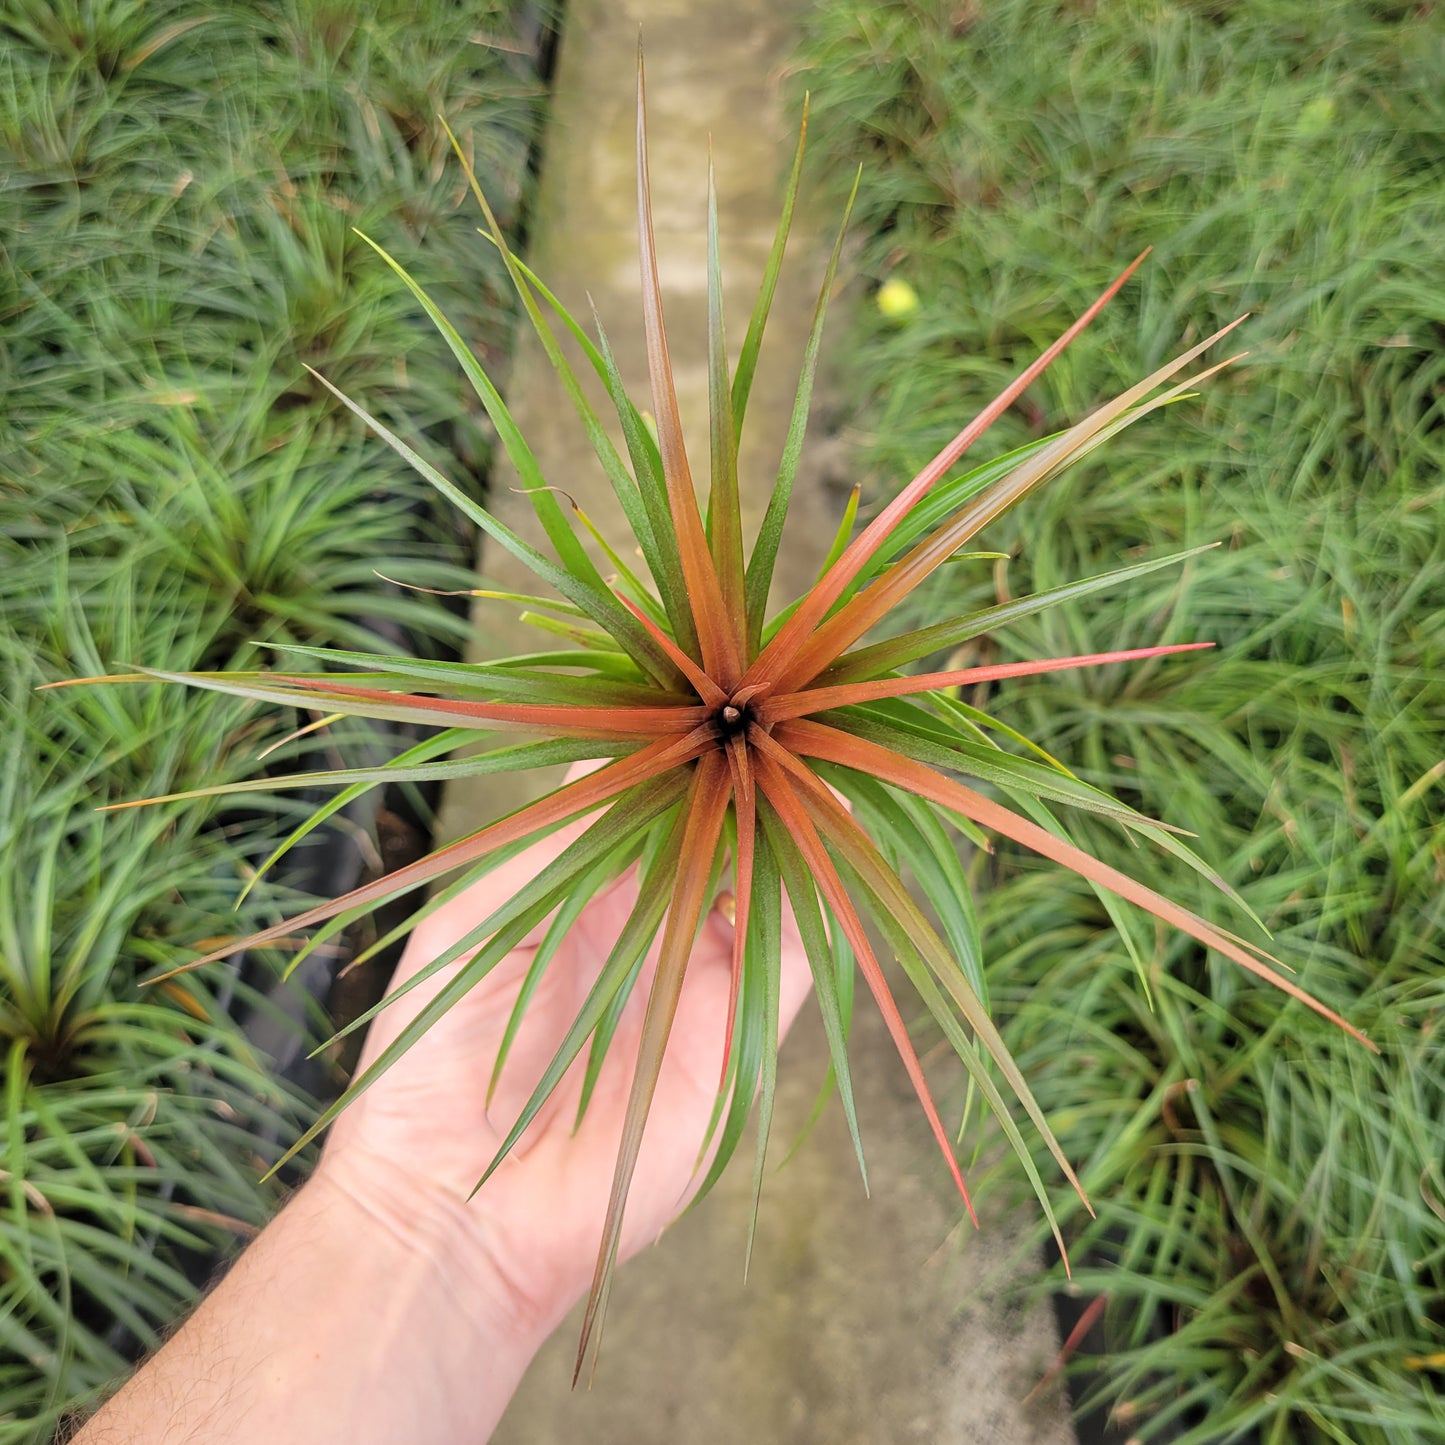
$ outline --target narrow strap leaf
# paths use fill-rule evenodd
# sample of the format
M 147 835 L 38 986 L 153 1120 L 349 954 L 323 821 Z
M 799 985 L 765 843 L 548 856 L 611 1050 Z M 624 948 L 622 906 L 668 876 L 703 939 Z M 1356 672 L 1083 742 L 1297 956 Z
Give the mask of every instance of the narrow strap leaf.
M 711 475 L 707 515 L 707 533 L 727 621 L 732 630 L 735 649 L 741 657 L 746 639 L 742 526 L 738 488 L 737 449 L 726 349 L 715 177 L 711 154 L 708 169 L 707 239 L 708 303 L 708 367 Z
M 951 952 L 982 1004 L 987 1008 L 988 994 L 981 937 L 968 878 L 959 856 L 958 843 L 948 833 L 937 812 L 909 794 L 897 795 L 872 779 L 846 769 L 823 764 L 818 774 L 852 801 L 857 816 L 882 851 L 891 848 L 890 864 L 896 872 L 899 859 L 906 859 L 911 874 L 942 925 Z
M 496 659 L 486 665 L 418 658 L 384 657 L 361 652 L 276 643 L 276 651 L 307 656 L 353 668 L 360 672 L 321 675 L 323 681 L 360 681 L 383 675 L 436 683 L 447 688 L 488 693 L 493 699 L 510 698 L 532 701 L 590 700 L 622 705 L 652 705 L 681 695 L 661 693 L 657 687 L 638 682 L 629 684 L 589 675 L 565 677 L 529 670 L 544 665 L 566 665 L 575 668 L 594 667 L 596 659 L 563 652 L 531 654 Z M 579 631 L 576 624 L 549 618 L 541 621 L 567 629 L 564 635 L 575 638 Z M 603 642 L 608 650 L 616 650 L 617 642 L 609 635 L 594 631 L 589 638 Z M 282 673 L 250 674 L 259 677 L 278 677 Z
M 819 569 L 818 577 L 825 575 L 841 556 L 849 541 L 855 524 L 861 498 L 861 484 L 855 484 L 850 493 L 833 540 Z
M 770 850 L 763 848 L 758 853 L 751 890 L 755 906 L 751 914 L 750 955 L 761 978 L 763 1005 L 760 1029 L 762 1066 L 758 1102 L 757 1134 L 744 1271 L 746 1279 L 752 1255 L 775 1102 L 780 1022 L 781 982 L 781 904 L 780 875 Z
M 736 841 L 734 867 L 734 943 L 732 953 L 729 1000 L 725 1025 L 723 1067 L 725 1077 L 731 1050 L 734 1022 L 742 985 L 753 883 L 756 848 L 756 798 L 749 751 L 742 735 L 738 734 L 729 739 L 726 753 L 732 781 L 736 827 Z
M 578 874 L 595 863 L 606 862 L 609 848 L 625 858 L 618 871 L 647 847 L 648 836 L 667 823 L 688 786 L 687 772 L 675 770 L 634 787 L 616 797 L 585 831 L 493 914 L 487 926 L 507 920 L 512 906 L 547 896 L 550 908 L 580 892 L 584 899 L 593 896 L 580 888 Z M 443 904 L 457 898 L 479 878 L 532 846 L 535 839 L 522 839 L 506 846 L 428 895 L 424 904 L 365 950 L 359 960 L 384 949 L 405 936 Z M 473 933 L 443 956 L 446 962 L 473 946 L 486 932 Z M 365 1021 L 370 1012 L 339 1030 L 338 1038 Z M 414 985 L 415 977 L 395 993 L 399 994 Z M 387 1006 L 390 996 L 375 1007 Z
M 948 723 L 958 727 L 967 738 L 975 740 L 981 745 L 993 749 L 999 747 L 990 734 L 996 732 L 1014 742 L 1054 772 L 1077 781 L 1077 775 L 1058 759 L 1024 734 L 993 715 L 951 696 L 933 694 L 925 701 L 927 711 L 936 713 Z
M 829 725 L 881 745 L 915 761 L 980 778 L 1017 794 L 1048 799 L 1103 816 L 1143 837 L 1180 860 L 1226 898 L 1264 932 L 1269 932 L 1247 900 L 1218 872 L 1176 836 L 1181 830 L 1137 811 L 1061 769 L 1014 756 L 994 746 L 984 746 L 938 731 L 906 730 L 872 718 L 860 721 L 856 712 L 841 712 L 829 715 Z
M 1064 585 L 900 635 L 845 654 L 822 674 L 819 680 L 830 685 L 886 673 L 934 653 L 952 649 L 973 638 L 1002 629 L 1057 605 L 1079 600 L 1216 548 L 1220 544 L 1211 543 Z
M 598 674 L 613 671 L 613 660 L 632 667 L 630 658 L 616 649 L 615 639 L 603 631 L 570 622 L 564 617 L 547 616 L 531 610 L 524 610 L 518 615 L 522 623 L 567 640 L 574 648 L 594 654 L 586 658 L 575 656 L 569 659 L 567 665 L 579 668 L 586 667 L 595 668 Z M 579 681 L 585 685 L 592 683 L 594 679 L 582 673 L 568 678 L 568 686 Z M 655 688 L 649 690 L 655 700 L 657 693 Z
M 472 1193 L 482 1188 L 525 1132 L 579 1053 L 587 1038 L 606 1016 L 620 990 L 630 987 L 661 924 L 671 892 L 677 851 L 681 846 L 687 812 L 679 806 L 669 828 L 665 848 L 643 872 L 638 897 L 600 973 L 546 1069 Z
M 1040 485 L 1099 444 L 1106 435 L 1134 423 L 1240 358 L 1232 355 L 1146 403 L 1145 396 L 1203 353 L 1246 318 L 1241 317 L 1098 409 L 1018 467 L 919 544 L 864 591 L 859 593 L 799 644 L 796 654 L 773 680 L 794 688 L 813 678 L 883 618 L 978 531 Z M 789 627 L 805 614 L 806 605 L 790 620 Z
M 1166 827 L 1067 773 L 1012 755 L 992 745 L 983 745 L 939 727 L 901 726 L 893 719 L 869 712 L 851 710 L 827 715 L 828 726 L 872 742 L 930 766 L 964 773 L 1005 788 L 1019 790 L 1089 810 L 1131 828 Z
M 884 861 L 875 844 L 813 774 L 794 758 L 788 771 L 805 799 L 813 806 L 818 825 L 879 901 L 879 912 L 900 924 L 953 998 L 970 1027 L 1021 1102 L 1069 1182 L 1088 1208 L 1088 1198 L 1021 1072 L 978 995 L 892 869 Z M 935 1015 L 943 1023 L 950 1012 L 945 1008 Z M 1029 1152 L 1020 1146 L 1019 1157 L 1027 1162 Z M 1045 1196 L 1044 1209 L 1050 1208 Z
M 634 469 L 634 479 L 640 490 L 646 491 L 646 482 L 649 477 L 659 489 L 662 485 L 661 461 L 656 443 L 642 422 L 642 415 L 626 391 L 603 329 L 594 309 L 594 322 L 598 329 L 599 340 L 595 343 L 560 300 L 522 259 L 513 254 L 512 261 L 531 287 L 550 307 L 576 341 L 601 381 L 617 411 Z M 638 452 L 633 452 L 630 434 L 636 432 L 640 445 Z
M 494 850 L 594 808 L 619 793 L 679 766 L 713 746 L 712 727 L 704 727 L 680 738 L 663 739 L 601 769 L 569 783 L 512 814 L 409 865 L 258 932 L 241 941 L 220 947 L 161 977 L 196 968 L 242 950 L 262 946 L 351 909 L 393 897 L 423 885 L 442 874 L 481 859 Z
M 833 569 L 808 594 L 798 610 L 749 669 L 746 682 L 776 682 L 784 667 L 792 664 L 797 648 L 820 624 L 847 585 L 914 506 L 940 480 L 964 452 L 988 429 L 1089 323 L 1122 286 L 1145 257 L 1143 252 L 1049 348 L 975 417 L 852 542 Z
M 297 707 L 320 707 L 358 717 L 387 718 L 402 722 L 426 722 L 444 727 L 488 728 L 499 723 L 547 729 L 550 733 L 584 733 L 591 737 L 656 736 L 687 733 L 707 719 L 707 709 L 699 707 L 574 707 L 563 704 L 527 704 L 523 702 L 477 702 L 348 686 L 343 683 L 321 681 L 304 673 L 274 673 L 265 683 L 232 682 L 230 673 L 149 672 L 150 676 L 262 702 L 279 702 Z
M 894 951 L 924 1003 L 967 1070 L 971 1086 L 981 1092 L 1026 1174 L 1058 1247 L 1067 1277 L 1072 1275 L 1067 1247 L 1049 1193 L 1026 1143 L 975 1042 L 963 1031 L 934 979 L 939 976 L 955 1002 L 967 995 L 968 985 L 936 938 L 927 922 L 915 908 L 895 904 L 871 887 L 866 877 L 846 860 L 840 862 L 840 871 L 864 901 L 878 929 Z M 1007 1068 L 992 1060 L 1007 1077 L 1023 1078 L 1010 1057 Z M 1085 1208 L 1093 1215 L 1092 1206 L 1076 1182 Z M 1053 1136 L 1046 1131 L 1043 1137 L 1048 1143 Z
M 1115 932 L 1124 946 L 1132 964 L 1146 1004 L 1150 1010 L 1154 1010 L 1154 988 L 1149 976 L 1149 967 L 1137 942 L 1128 912 L 1122 900 L 1102 886 L 1089 880 L 1084 880 L 1107 914 Z M 1064 827 L 1040 800 L 1024 795 L 1016 800 L 1021 808 L 1031 816 L 1036 823 L 1068 842 L 1073 842 Z
M 448 136 L 488 226 L 483 233 L 497 248 L 535 332 L 552 367 L 563 384 L 635 538 L 654 570 L 658 561 L 656 535 L 652 517 L 644 503 L 641 477 L 629 474 L 538 305 L 534 292 L 542 297 L 578 341 L 595 370 L 608 382 L 606 361 L 557 297 L 539 282 L 534 273 L 514 255 L 457 138 L 447 129 Z M 617 395 L 608 383 L 608 388 L 621 419 L 628 412 L 635 418 L 635 410 L 618 381 Z
M 621 756 L 641 745 L 637 741 L 577 739 L 542 740 L 515 744 L 446 761 L 408 763 L 406 759 L 425 750 L 431 756 L 460 747 L 462 739 L 455 731 L 437 744 L 436 738 L 388 763 L 372 767 L 329 770 L 256 778 L 101 806 L 95 811 L 110 812 L 198 798 L 316 787 L 344 787 L 348 792 L 340 807 L 362 795 L 369 786 L 444 781 L 483 774 L 535 768 L 597 757 L 601 747 L 610 756 Z
M 616 805 L 535 879 L 399 987 L 336 1035 L 339 1039 L 474 949 L 478 950 L 419 1009 L 394 1040 L 292 1146 L 271 1171 L 272 1175 L 392 1067 L 422 1036 L 549 914 L 578 875 L 629 831 L 648 826 L 659 806 L 667 806 L 669 791 L 674 799 L 680 790 L 673 779 L 662 779 L 648 791 L 650 799 L 639 818 L 633 810 Z
M 707 543 L 686 452 L 666 336 L 651 205 L 646 136 L 644 69 L 639 51 L 638 64 L 637 153 L 638 214 L 644 330 L 659 446 L 673 529 L 704 668 L 724 688 L 731 691 L 741 675 L 741 662 L 722 600 L 720 584 Z
M 566 893 L 534 954 L 522 982 L 505 1026 L 488 1086 L 486 1100 L 489 1107 L 527 1008 L 546 970 L 584 911 L 605 887 L 635 861 L 645 845 L 645 838 L 640 831 L 604 857 Z
M 347 787 L 340 793 L 323 803 L 273 850 L 246 882 L 237 900 L 238 908 L 252 890 L 287 852 L 313 831 L 365 793 L 374 784 L 356 783 Z M 463 745 L 468 736 L 463 730 L 449 729 L 440 732 L 398 756 L 394 766 L 422 765 Z
M 630 599 L 634 606 L 631 610 L 644 612 L 656 622 L 666 622 L 666 611 L 643 581 L 616 550 L 582 507 L 574 502 L 572 510 L 603 552 L 616 575 L 616 581 L 611 584 L 625 600 Z
M 1308 1007 L 1378 1053 L 1376 1046 L 1360 1031 L 1293 982 L 1265 964 L 1236 941 L 1186 909 L 1038 826 L 953 780 L 876 745 L 810 721 L 798 720 L 779 726 L 780 744 L 800 755 L 824 758 L 865 772 L 973 818 L 977 822 L 1104 887 L 1225 956 Z
M 608 1052 L 643 964 L 645 951 L 660 924 L 662 913 L 660 907 L 643 946 L 620 984 L 607 1000 L 591 1031 L 591 1040 L 579 1095 L 575 1128 L 580 1126 L 588 1108 Z M 675 852 L 681 841 L 682 816 L 679 809 L 654 828 L 639 865 L 642 879 L 638 897 L 651 886 L 658 888 L 664 904 L 670 888 Z M 665 877 L 656 877 L 659 866 L 665 871 Z
M 784 257 L 798 191 L 806 142 L 810 97 L 805 93 L 796 149 L 784 195 L 782 209 L 740 354 L 732 388 L 732 410 L 736 437 L 740 436 L 766 325 Z
M 624 598 L 624 604 L 632 607 L 639 620 L 673 661 L 696 692 L 704 705 L 709 708 L 714 708 L 725 702 L 728 696 L 691 658 L 648 617 Z
M 387 692 L 319 681 L 305 674 L 277 675 L 265 685 L 229 682 L 229 674 L 177 674 L 149 670 L 147 675 L 252 699 L 308 707 L 324 703 L 332 710 L 363 716 L 427 723 L 451 727 L 487 727 L 497 723 L 544 728 L 553 733 L 579 733 L 598 737 L 680 735 L 706 722 L 707 711 L 700 707 L 592 707 L 490 703 Z
M 535 292 L 545 300 L 578 344 L 604 386 L 617 411 L 634 469 L 634 482 L 645 492 L 648 478 L 660 489 L 662 485 L 661 461 L 656 442 L 644 424 L 641 413 L 626 391 L 604 330 L 594 308 L 593 315 L 599 338 L 595 343 L 571 313 L 525 262 L 513 254 L 512 261 Z M 631 434 L 634 430 L 641 446 L 633 452 Z
M 857 912 L 818 833 L 809 805 L 796 791 L 786 768 L 790 756 L 762 728 L 750 730 L 758 753 L 758 783 L 805 859 L 832 913 L 845 932 L 897 1050 L 965 1206 L 976 1223 L 972 1204 L 947 1133 L 944 1129 L 912 1043 Z
M 639 487 L 652 538 L 651 551 L 644 544 L 644 554 L 662 598 L 679 646 L 691 655 L 698 656 L 698 643 L 657 443 L 625 391 L 618 365 L 601 320 L 593 311 L 604 382 L 613 401 Z
M 773 488 L 748 565 L 746 584 L 746 599 L 749 630 L 749 657 L 758 651 L 777 556 L 803 446 L 826 314 L 845 235 L 861 177 L 861 167 L 855 179 L 823 278 L 805 349 L 788 429 Z
M 602 578 L 550 489 L 530 447 L 501 396 L 472 351 L 410 274 L 381 247 L 358 232 L 409 288 L 445 340 L 483 404 L 510 461 L 516 469 L 523 489 L 566 572 L 598 592 L 603 590 Z M 624 504 L 636 496 L 631 480 L 582 395 L 521 277 L 514 272 L 512 277 L 549 354 L 564 374 L 562 379 L 578 403 L 602 464 Z M 495 236 L 505 261 L 510 255 L 498 232 Z M 487 205 L 478 187 L 477 194 L 485 210 Z
M 726 813 L 731 787 L 727 765 L 720 751 L 715 748 L 701 756 L 694 774 L 693 792 L 684 809 L 686 823 L 659 954 L 657 969 L 644 1019 L 636 1069 L 624 1119 L 620 1146 L 595 1270 L 585 1309 L 574 1375 L 574 1385 L 595 1337 L 598 1341 L 621 1236 L 624 1209 L 703 907 L 705 890 Z
M 485 533 L 596 622 L 612 634 L 644 670 L 668 688 L 676 679 L 666 660 L 657 655 L 650 639 L 640 635 L 634 622 L 601 583 L 594 566 L 591 571 L 595 578 L 575 575 L 548 559 L 463 492 L 385 425 L 308 366 L 308 371 L 346 407 Z
M 829 616 L 895 561 L 920 539 L 944 523 L 967 503 L 1008 475 L 1017 467 L 1049 446 L 1062 435 L 1061 431 L 1024 444 L 988 461 L 943 479 L 918 501 L 842 590 L 830 609 Z
M 759 723 L 768 724 L 821 711 L 890 698 L 935 691 L 945 688 L 1158 657 L 1214 647 L 1213 642 L 1198 642 L 1060 658 L 1050 658 L 870 680 L 804 689 L 796 693 L 775 695 L 757 704 L 755 710 Z
M 867 1169 L 856 1112 L 847 1044 L 851 1010 L 851 988 L 845 998 L 839 985 L 834 949 L 842 934 L 831 944 L 823 923 L 816 890 L 805 863 L 776 812 L 765 798 L 758 798 L 758 813 L 770 862 L 783 880 L 809 963 L 828 1048 L 832 1075 L 836 1082 L 866 1196 L 869 1192 Z

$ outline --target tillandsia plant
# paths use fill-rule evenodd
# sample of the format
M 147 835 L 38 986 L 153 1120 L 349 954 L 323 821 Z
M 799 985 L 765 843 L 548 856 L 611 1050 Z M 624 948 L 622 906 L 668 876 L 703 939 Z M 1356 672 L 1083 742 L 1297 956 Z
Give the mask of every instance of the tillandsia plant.
M 703 1190 L 719 1176 L 757 1108 L 754 1209 L 767 1147 L 775 1078 L 781 923 L 785 896 L 809 957 L 839 1096 L 862 1165 L 846 1039 L 855 967 L 878 1005 L 958 1190 L 968 1200 L 963 1176 L 868 930 L 871 919 L 1000 1123 L 1057 1235 L 1049 1195 L 1002 1090 L 1010 1089 L 1074 1189 L 1084 1192 L 989 1014 L 958 837 L 985 848 L 995 832 L 1075 870 L 1108 900 L 1138 905 L 1355 1034 L 1356 1030 L 1275 969 L 1265 954 L 1071 845 L 1051 819 L 1050 803 L 1088 809 L 1187 861 L 1228 892 L 1171 829 L 1086 784 L 1046 754 L 1021 755 L 996 741 L 1018 735 L 954 695 L 960 684 L 1160 656 L 1207 642 L 981 667 L 909 673 L 907 667 L 1067 598 L 1079 598 L 1180 560 L 1168 556 L 901 634 L 865 641 L 923 581 L 1003 512 L 1123 428 L 1178 399 L 1234 357 L 1178 382 L 1176 378 L 1233 327 L 1225 327 L 1061 433 L 954 476 L 954 465 L 1128 280 L 1137 259 L 1053 345 L 997 396 L 854 537 L 856 492 L 813 588 L 769 618 L 766 608 L 795 478 L 842 230 L 825 271 L 773 493 L 749 553 L 739 510 L 738 443 L 797 192 L 803 136 L 746 336 L 730 374 L 724 334 L 715 188 L 708 197 L 710 485 L 700 508 L 671 374 L 652 225 L 642 73 L 638 73 L 637 178 L 643 308 L 654 423 L 627 394 L 601 323 L 592 338 L 508 246 L 460 145 L 453 143 L 523 307 L 575 406 L 647 567 L 637 571 L 549 486 L 497 389 L 454 328 L 400 265 L 376 248 L 432 319 L 478 393 L 553 551 L 545 556 L 463 493 L 406 442 L 333 387 L 338 399 L 556 595 L 502 597 L 572 645 L 470 666 L 300 647 L 321 671 L 146 675 L 325 714 L 399 720 L 440 730 L 383 769 L 346 770 L 203 789 L 206 794 L 328 783 L 342 791 L 291 837 L 293 843 L 366 787 L 603 759 L 603 765 L 417 862 L 189 963 L 191 968 L 319 926 L 308 950 L 382 903 L 448 879 L 368 952 L 383 948 L 526 844 L 584 816 L 591 821 L 559 857 L 408 983 L 451 970 L 439 992 L 295 1147 L 314 1137 L 532 930 L 547 926 L 508 1028 L 508 1041 L 563 935 L 588 900 L 626 870 L 638 868 L 638 900 L 582 1008 L 478 1187 L 516 1144 L 570 1066 L 588 1049 L 582 1108 L 648 949 L 659 949 L 578 1355 L 579 1370 L 604 1312 L 627 1196 L 696 933 L 709 901 L 725 881 L 735 900 L 730 1001 L 717 1026 L 726 1041 Z M 613 404 L 624 449 L 615 447 L 560 346 L 557 327 L 573 337 Z M 952 776 L 960 773 L 1021 799 L 1028 818 Z M 906 869 L 938 915 L 937 928 L 902 881 Z M 588 531 L 606 554 L 606 576 L 583 540 Z

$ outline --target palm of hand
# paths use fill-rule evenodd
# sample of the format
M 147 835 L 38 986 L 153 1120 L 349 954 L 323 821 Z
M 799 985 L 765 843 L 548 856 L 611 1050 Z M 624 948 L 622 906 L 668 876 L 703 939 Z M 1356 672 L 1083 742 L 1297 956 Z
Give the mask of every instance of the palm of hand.
M 495 1154 L 579 1011 L 636 899 L 637 879 L 630 872 L 590 902 L 547 967 L 525 1015 L 489 1105 L 487 1097 L 503 1033 L 541 934 L 511 952 L 336 1122 L 327 1155 L 353 1149 L 394 1170 L 410 1183 L 466 1199 Z M 621 1018 L 584 1119 L 574 1132 L 586 1054 L 585 1048 L 511 1154 L 470 1205 L 495 1263 L 507 1278 L 521 1310 L 549 1328 L 586 1289 L 598 1245 L 653 971 L 656 951 L 650 954 Z M 709 912 L 693 950 L 628 1202 L 620 1248 L 623 1260 L 653 1241 L 691 1198 L 703 1176 L 696 1166 L 721 1072 L 733 939 L 732 923 L 716 907 Z M 413 975 L 561 851 L 584 826 L 573 824 L 518 856 L 441 909 L 414 932 L 392 987 Z M 368 1037 L 362 1068 L 384 1049 L 449 976 L 445 970 L 379 1014 Z M 811 978 L 791 916 L 784 926 L 780 1022 L 784 1032 L 806 997 Z

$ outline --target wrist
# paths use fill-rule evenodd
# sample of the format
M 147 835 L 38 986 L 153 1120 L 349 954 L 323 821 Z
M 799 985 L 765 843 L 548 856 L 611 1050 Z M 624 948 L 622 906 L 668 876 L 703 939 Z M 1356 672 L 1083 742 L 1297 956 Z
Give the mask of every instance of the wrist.
M 348 1151 L 326 1159 L 172 1340 L 98 1415 L 80 1436 L 85 1445 L 142 1440 L 164 1445 L 199 1439 L 221 1445 L 304 1439 L 320 1445 L 441 1445 L 488 1438 L 543 1336 L 515 1307 L 504 1277 L 492 1267 L 487 1220 L 435 1186 L 415 1183 L 388 1162 Z
M 552 1311 L 520 1290 L 491 1212 L 479 1201 L 468 1200 L 423 1175 L 409 1171 L 384 1156 L 349 1143 L 345 1150 L 328 1149 L 304 1190 L 326 1214 L 328 1226 L 338 1232 L 343 1252 L 376 1258 L 385 1270 L 410 1281 L 415 1317 L 409 1327 L 467 1333 L 472 1348 L 487 1351 L 484 1357 L 521 1358 L 522 1369 L 550 1331 Z

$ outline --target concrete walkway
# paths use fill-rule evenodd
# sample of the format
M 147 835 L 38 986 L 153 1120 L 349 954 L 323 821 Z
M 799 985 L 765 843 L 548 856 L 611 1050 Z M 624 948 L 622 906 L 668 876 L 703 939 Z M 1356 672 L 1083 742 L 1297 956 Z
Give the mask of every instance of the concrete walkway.
M 736 1166 L 706 1202 L 617 1278 L 595 1388 L 568 1391 L 578 1321 L 569 1321 L 537 1360 L 496 1438 L 505 1445 L 627 1442 L 632 1445 L 921 1443 L 1070 1445 L 1074 1438 L 1058 1392 L 1021 1406 L 1058 1348 L 1050 1313 L 1001 1308 L 987 1286 L 1013 1242 L 1009 1222 L 995 1219 L 960 1246 L 950 1242 L 960 1211 L 901 1066 L 874 1012 L 861 999 L 853 1046 L 859 1110 L 874 1196 L 865 1200 L 839 1109 L 831 1107 L 793 1160 L 766 1181 L 750 1284 L 741 1281 L 750 1169 Z M 645 396 L 633 188 L 633 56 L 640 22 L 647 49 L 656 224 L 673 360 L 696 472 L 706 470 L 705 189 L 708 132 L 713 136 L 734 355 L 775 225 L 781 177 L 793 147 L 773 72 L 792 50 L 802 0 L 568 0 L 531 262 L 566 302 L 584 315 L 590 291 L 636 394 Z M 800 214 L 753 393 L 741 463 L 745 507 L 756 522 L 771 484 L 833 218 Z M 620 542 L 604 479 L 539 346 L 522 340 L 507 391 L 548 479 L 566 488 Z M 780 560 L 779 592 L 792 596 L 812 580 L 841 508 L 841 489 L 824 477 L 826 445 L 805 459 L 796 518 Z M 781 1159 L 805 1122 L 827 1066 L 822 1030 L 807 1010 L 781 1056 L 774 1157 Z M 451 790 L 442 825 L 453 836 L 527 800 L 527 781 L 506 776 Z M 487 656 L 530 649 L 537 639 L 494 603 L 478 615 Z M 499 477 L 491 503 L 509 524 L 534 537 L 528 512 Z M 489 550 L 480 561 L 488 586 L 532 590 L 505 559 Z

